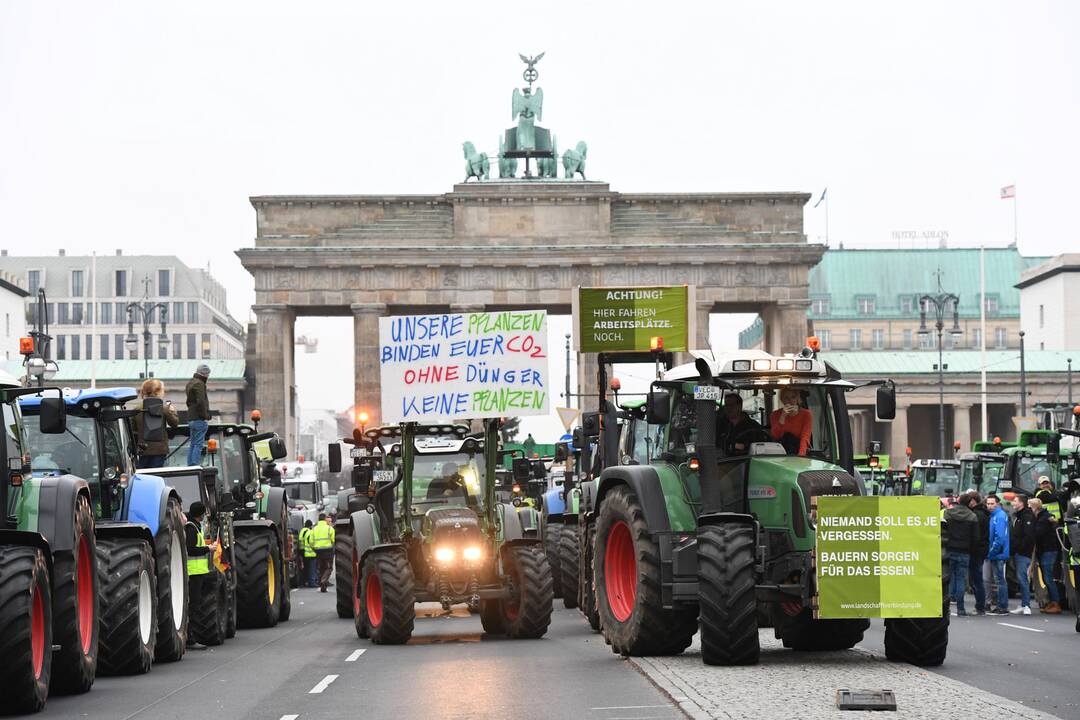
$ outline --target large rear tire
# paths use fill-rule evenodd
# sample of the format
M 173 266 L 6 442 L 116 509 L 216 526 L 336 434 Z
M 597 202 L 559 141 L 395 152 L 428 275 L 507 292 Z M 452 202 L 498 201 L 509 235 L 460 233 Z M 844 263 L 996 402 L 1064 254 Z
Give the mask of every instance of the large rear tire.
M 54 652 L 52 688 L 55 692 L 73 694 L 88 692 L 93 685 L 97 666 L 100 625 L 100 591 L 97 570 L 96 542 L 93 517 L 88 500 L 83 494 L 76 499 L 73 550 L 54 553 L 53 603 L 54 641 L 61 648 Z
M 587 522 L 583 527 L 579 549 L 579 571 L 578 576 L 580 584 L 579 593 L 580 608 L 588 622 L 591 629 L 595 632 L 600 632 L 600 619 L 595 591 L 593 563 L 595 536 L 595 525 Z
M 507 636 L 516 639 L 533 639 L 543 637 L 550 624 L 553 603 L 552 570 L 541 547 L 530 545 L 510 547 L 506 552 L 504 562 L 504 572 L 511 585 L 511 597 L 502 601 L 504 625 Z
M 230 577 L 226 598 L 226 608 L 227 612 L 226 619 L 226 630 L 225 635 L 226 639 L 231 639 L 235 637 L 237 629 L 237 603 L 236 590 L 233 585 L 235 581 L 235 574 Z M 235 573 L 235 570 L 230 570 L 229 573 Z
M 496 635 L 505 634 L 505 621 L 503 615 L 502 600 L 481 600 L 480 615 L 482 627 L 485 633 Z
M 811 610 L 805 609 L 799 614 L 789 619 L 780 631 L 784 647 L 799 651 L 834 651 L 852 648 L 863 639 L 864 633 L 869 626 L 869 620 L 814 620 Z
M 757 623 L 757 608 L 754 571 L 755 559 L 755 535 L 753 527 L 741 524 L 723 524 L 700 527 L 697 537 L 697 553 L 702 656 L 705 663 L 711 665 L 749 665 L 758 663 L 760 652 Z
M 149 542 L 135 538 L 98 538 L 97 548 L 101 610 L 101 619 L 98 672 L 103 675 L 125 675 L 144 674 L 150 670 L 154 656 L 157 625 L 157 581 L 154 564 L 154 556 Z
M 202 591 L 199 595 L 198 607 L 191 607 L 189 632 L 195 641 L 208 646 L 218 646 L 223 644 L 227 634 L 228 612 L 228 593 L 224 576 L 215 570 L 190 581 L 203 583 Z
M 168 500 L 164 519 L 155 537 L 157 635 L 155 645 L 155 662 L 168 662 L 181 660 L 185 652 L 188 629 L 188 591 L 186 565 L 187 553 L 184 523 L 179 500 L 172 497 Z
M 679 654 L 689 646 L 697 629 L 697 613 L 695 609 L 664 609 L 661 600 L 661 576 L 659 550 L 649 531 L 642 507 L 635 493 L 628 486 L 619 486 L 607 493 L 600 508 L 595 530 L 594 584 L 602 634 L 615 652 L 625 656 L 664 655 Z
M 578 541 L 577 524 L 563 524 L 561 528 L 556 563 L 552 565 L 553 576 L 561 578 L 561 586 L 563 590 L 563 604 L 565 608 L 572 609 L 578 607 L 579 592 L 578 581 Z
M 44 552 L 34 547 L 18 546 L 0 546 L 0 676 L 4 683 L 4 703 L 6 708 L 17 713 L 39 712 L 44 706 L 48 695 L 52 662 L 52 602 L 48 568 Z
M 336 608 L 338 617 L 343 619 L 354 618 L 356 610 L 356 590 L 358 579 L 357 569 L 358 565 L 352 534 L 338 533 L 335 537 L 335 576 Z
M 249 529 L 237 534 L 234 548 L 237 570 L 237 621 L 240 628 L 256 628 L 273 627 L 278 623 L 281 607 L 281 559 L 275 531 L 270 528 L 259 528 L 253 531 Z
M 394 645 L 407 643 L 414 629 L 415 609 L 414 577 L 404 548 L 393 548 L 386 550 L 369 553 L 364 562 L 362 576 L 362 614 L 356 621 L 364 627 L 372 642 L 381 645 Z M 358 627 L 358 636 L 362 636 Z
M 885 620 L 884 646 L 887 659 L 898 662 L 904 662 L 923 667 L 940 666 L 945 660 L 948 642 L 949 612 L 947 607 L 942 618 L 897 618 Z
M 562 587 L 562 577 L 558 569 L 560 565 L 560 546 L 564 525 L 560 522 L 545 522 L 543 528 L 543 541 L 544 549 L 549 565 L 553 571 L 553 598 L 564 598 L 564 593 Z

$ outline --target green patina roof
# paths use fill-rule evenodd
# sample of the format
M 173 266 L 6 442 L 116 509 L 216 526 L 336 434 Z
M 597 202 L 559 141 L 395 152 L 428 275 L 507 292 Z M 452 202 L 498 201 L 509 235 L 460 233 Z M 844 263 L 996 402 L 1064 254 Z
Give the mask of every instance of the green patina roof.
M 244 379 L 245 363 L 244 359 L 214 360 L 150 360 L 149 367 L 155 378 L 165 381 L 185 381 L 193 376 L 195 369 L 201 364 L 206 364 L 211 368 L 210 381 L 240 381 Z M 97 360 L 96 365 L 96 379 L 100 382 L 127 382 L 133 385 L 137 384 L 144 369 L 144 360 Z M 50 383 L 57 385 L 73 382 L 89 382 L 91 375 L 91 361 L 87 360 L 58 360 L 59 371 Z M 13 376 L 20 377 L 26 373 L 21 360 L 9 360 L 0 366 Z
M 819 357 L 833 365 L 844 375 L 872 375 L 882 377 L 918 374 L 936 374 L 934 367 L 939 359 L 936 351 L 837 351 L 820 353 Z M 1075 365 L 1080 359 L 1080 353 L 1065 351 L 1025 351 L 1025 369 L 1026 373 L 1066 372 L 1068 358 L 1073 358 Z M 980 370 L 980 352 L 968 350 L 943 352 L 943 361 L 948 367 L 947 374 L 968 373 L 978 374 Z M 987 373 L 1019 373 L 1020 367 L 1018 350 L 986 351 Z
M 826 315 L 810 314 L 810 319 L 881 318 L 918 317 L 917 306 L 911 314 L 900 314 L 900 296 L 935 292 L 937 288 L 936 269 L 942 269 L 942 289 L 960 296 L 960 316 L 970 318 L 979 317 L 979 248 L 947 249 L 828 249 L 819 264 L 810 271 L 810 299 L 829 297 L 831 311 Z M 1019 290 L 1015 288 L 1023 270 L 1046 261 L 1048 257 L 1023 257 L 1014 247 L 1004 248 L 986 248 L 985 255 L 987 296 L 998 298 L 998 317 L 1019 317 L 1020 307 Z M 857 297 L 875 297 L 876 311 L 871 317 L 857 314 Z

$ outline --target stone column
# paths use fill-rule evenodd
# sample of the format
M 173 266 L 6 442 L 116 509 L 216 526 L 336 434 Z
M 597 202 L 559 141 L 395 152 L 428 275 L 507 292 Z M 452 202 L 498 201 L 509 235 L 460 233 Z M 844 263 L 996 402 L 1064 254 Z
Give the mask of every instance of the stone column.
M 709 323 L 710 315 L 715 303 L 711 302 L 698 302 L 696 308 L 696 325 L 695 338 L 692 338 L 691 349 L 698 350 L 707 350 L 711 349 L 709 341 L 710 336 L 709 327 Z
M 284 303 L 253 306 L 257 319 L 255 393 L 256 406 L 262 414 L 261 428 L 278 432 L 285 440 L 290 452 L 294 451 L 295 432 L 295 411 L 293 407 L 293 399 L 295 382 L 293 360 L 293 338 L 295 313 Z
M 798 353 L 805 346 L 808 335 L 808 326 L 807 315 L 808 301 L 789 301 L 763 307 L 761 314 L 765 325 L 764 342 L 764 350 L 772 354 Z
M 598 401 L 598 390 L 597 377 L 599 366 L 597 353 L 579 353 L 577 357 L 577 391 L 578 395 L 576 407 L 580 408 L 582 412 L 596 410 Z
M 971 433 L 971 417 L 972 405 L 965 403 L 954 403 L 952 407 L 953 411 L 953 438 L 960 443 L 960 452 L 969 452 L 972 446 Z
M 381 424 L 381 385 L 379 355 L 379 318 L 386 314 L 387 306 L 382 303 L 355 303 L 350 305 L 354 320 L 354 406 L 355 412 L 363 411 L 368 413 L 368 428 Z
M 908 412 L 909 406 L 898 401 L 895 418 L 890 424 L 890 434 L 888 452 L 890 456 L 890 462 L 893 469 L 903 469 L 906 465 L 905 451 L 908 446 Z

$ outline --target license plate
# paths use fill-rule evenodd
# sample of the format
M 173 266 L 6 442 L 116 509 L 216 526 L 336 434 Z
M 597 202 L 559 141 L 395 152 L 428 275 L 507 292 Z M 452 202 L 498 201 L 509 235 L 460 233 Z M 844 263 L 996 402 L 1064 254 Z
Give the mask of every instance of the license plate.
M 367 457 L 368 453 L 367 448 L 361 447 L 354 447 L 350 449 L 350 458 L 360 458 Z
M 694 390 L 694 400 L 710 400 L 717 401 L 720 397 L 720 388 L 716 386 L 705 386 L 697 385 Z
M 377 483 L 384 482 L 391 482 L 394 480 L 395 474 L 393 470 L 375 470 L 373 473 L 373 478 Z

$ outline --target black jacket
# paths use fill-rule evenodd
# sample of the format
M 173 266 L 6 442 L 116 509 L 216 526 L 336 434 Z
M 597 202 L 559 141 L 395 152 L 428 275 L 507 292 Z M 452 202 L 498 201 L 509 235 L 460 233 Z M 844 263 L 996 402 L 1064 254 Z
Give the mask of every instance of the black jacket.
M 188 420 L 210 420 L 210 409 L 207 392 L 206 379 L 198 375 L 194 375 L 185 388 L 186 401 L 188 412 Z
M 1017 555 L 1030 557 L 1035 549 L 1036 544 L 1035 521 L 1035 516 L 1030 508 L 1026 507 L 1019 512 L 1014 514 L 1010 536 L 1010 547 L 1012 555 Z
M 984 560 L 987 556 L 989 548 L 989 527 L 990 517 L 985 505 L 977 504 L 972 510 L 976 517 L 979 531 L 976 550 L 971 553 L 979 560 Z
M 1051 522 L 1051 515 L 1044 507 L 1035 518 L 1035 528 L 1034 528 L 1036 548 L 1039 553 L 1048 552 L 1060 549 L 1056 534 L 1055 523 Z
M 975 513 L 964 505 L 957 503 L 945 511 L 943 518 L 945 524 L 946 548 L 949 552 L 971 554 L 978 546 L 980 535 L 978 519 Z
M 189 521 L 185 526 L 185 534 L 188 557 L 206 556 L 209 552 L 209 548 L 205 545 L 201 546 L 197 545 L 198 529 L 194 523 Z

